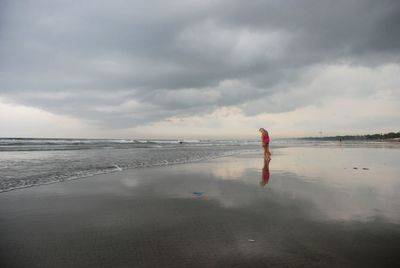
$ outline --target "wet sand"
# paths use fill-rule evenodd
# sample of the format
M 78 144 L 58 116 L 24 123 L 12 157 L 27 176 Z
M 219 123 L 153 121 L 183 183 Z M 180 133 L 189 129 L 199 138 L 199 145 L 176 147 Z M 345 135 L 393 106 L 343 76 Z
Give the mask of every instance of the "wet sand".
M 400 267 L 400 207 L 399 149 L 385 148 L 339 148 L 284 148 L 272 150 L 273 160 L 266 166 L 260 154 L 228 157 L 196 163 L 125 171 L 78 180 L 0 193 L 0 267 Z

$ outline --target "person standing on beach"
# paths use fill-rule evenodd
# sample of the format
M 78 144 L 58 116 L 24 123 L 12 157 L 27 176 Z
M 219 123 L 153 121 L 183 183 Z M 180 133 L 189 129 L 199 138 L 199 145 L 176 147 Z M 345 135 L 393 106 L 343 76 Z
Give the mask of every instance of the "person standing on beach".
M 262 145 L 264 149 L 264 159 L 266 160 L 270 160 L 271 158 L 271 154 L 269 150 L 269 142 L 270 140 L 268 132 L 263 128 L 260 128 L 259 131 L 261 134 Z

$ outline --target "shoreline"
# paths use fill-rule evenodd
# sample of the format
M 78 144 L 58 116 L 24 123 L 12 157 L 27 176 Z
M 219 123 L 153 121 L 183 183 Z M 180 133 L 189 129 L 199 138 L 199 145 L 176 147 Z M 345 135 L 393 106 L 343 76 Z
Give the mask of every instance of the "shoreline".
M 78 174 L 61 174 L 62 178 L 44 177 L 43 181 L 33 184 L 23 185 L 4 189 L 0 189 L 0 195 L 7 192 L 49 184 L 60 183 L 67 181 L 84 179 L 103 174 L 110 174 L 126 170 L 132 170 L 144 168 L 150 168 L 154 167 L 187 164 L 211 160 L 226 157 L 244 154 L 258 154 L 262 150 L 261 146 L 260 149 L 254 149 L 234 151 L 219 155 L 206 157 L 198 159 L 191 159 L 178 162 L 175 161 L 167 163 L 163 161 L 154 163 L 140 163 L 133 166 L 121 167 L 116 164 L 110 163 L 111 167 L 104 169 L 94 170 L 96 171 L 88 170 L 79 171 Z M 395 142 L 383 140 L 381 141 L 344 141 L 340 142 L 323 140 L 311 142 L 307 140 L 307 143 L 293 143 L 289 144 L 283 143 L 278 140 L 276 142 L 271 144 L 271 150 L 278 150 L 288 148 L 297 148 L 299 147 L 306 148 L 318 146 L 322 148 L 391 148 L 400 149 L 400 142 Z M 17 178 L 25 183 L 31 181 L 31 178 Z M 53 174 L 57 177 L 60 175 Z
M 114 169 L 106 170 L 99 171 L 95 173 L 90 173 L 83 175 L 77 176 L 67 177 L 61 180 L 51 181 L 35 184 L 12 188 L 6 189 L 0 189 L 0 194 L 12 191 L 21 190 L 27 188 L 37 187 L 44 186 L 52 184 L 62 183 L 70 181 L 85 179 L 96 176 L 101 175 L 113 174 L 114 173 L 126 171 L 139 169 L 161 167 L 165 167 L 177 165 L 181 165 L 213 160 L 215 159 L 234 156 L 238 156 L 242 154 L 246 154 L 250 153 L 255 155 L 257 153 L 254 151 L 241 151 L 237 152 L 234 152 L 221 155 L 213 156 L 200 159 L 195 159 L 187 160 L 180 162 L 175 162 L 167 163 L 163 162 L 150 165 L 140 165 L 133 167 L 122 168 L 117 165 L 113 165 L 116 167 Z

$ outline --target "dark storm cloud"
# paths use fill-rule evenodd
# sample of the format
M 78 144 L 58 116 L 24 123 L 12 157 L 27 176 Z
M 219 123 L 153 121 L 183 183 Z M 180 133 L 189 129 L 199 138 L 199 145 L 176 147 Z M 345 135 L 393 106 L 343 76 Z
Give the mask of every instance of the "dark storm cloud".
M 287 91 L 287 85 L 297 82 L 308 69 L 317 65 L 341 63 L 372 66 L 399 61 L 400 49 L 400 2 L 395 0 L 297 1 L 155 1 L 1 1 L 0 36 L 0 97 L 27 105 L 38 107 L 54 113 L 73 115 L 100 124 L 128 127 L 177 115 L 201 114 L 222 106 L 240 105 L 246 112 L 254 114 L 261 112 L 259 105 L 247 108 L 252 102 L 262 103 L 278 92 Z M 271 106 L 268 111 L 279 112 L 296 108 L 305 103 L 293 101 Z

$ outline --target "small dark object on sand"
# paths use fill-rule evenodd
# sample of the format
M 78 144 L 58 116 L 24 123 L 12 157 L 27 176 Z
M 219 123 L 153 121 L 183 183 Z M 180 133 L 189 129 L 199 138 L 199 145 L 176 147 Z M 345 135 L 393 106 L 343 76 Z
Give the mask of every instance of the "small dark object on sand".
M 361 168 L 364 170 L 369 170 L 369 168 Z
M 353 169 L 358 169 L 358 167 L 353 167 Z

